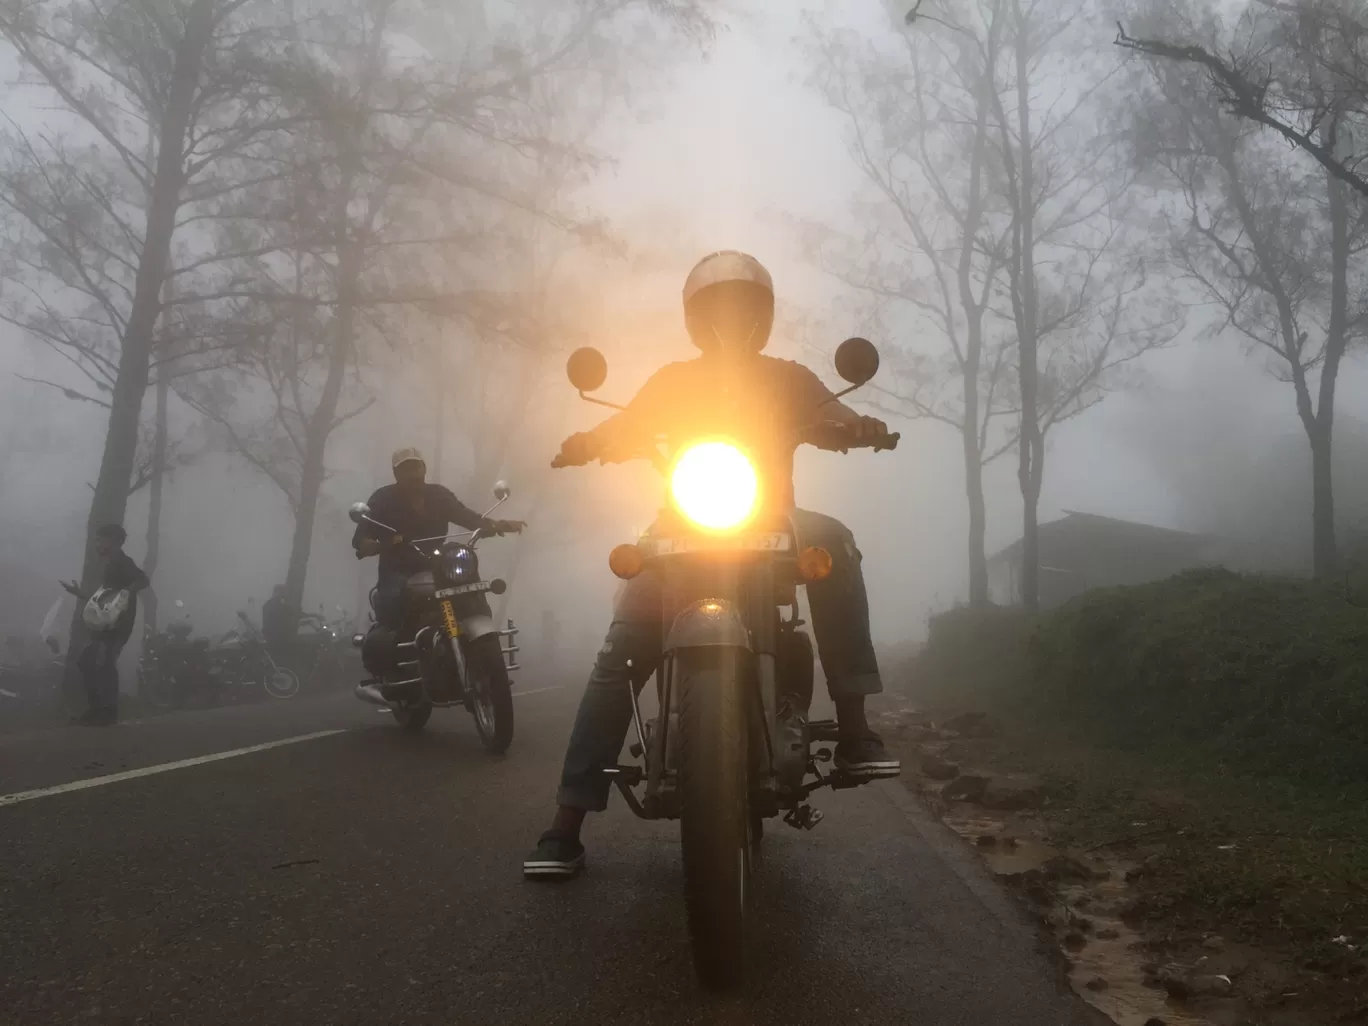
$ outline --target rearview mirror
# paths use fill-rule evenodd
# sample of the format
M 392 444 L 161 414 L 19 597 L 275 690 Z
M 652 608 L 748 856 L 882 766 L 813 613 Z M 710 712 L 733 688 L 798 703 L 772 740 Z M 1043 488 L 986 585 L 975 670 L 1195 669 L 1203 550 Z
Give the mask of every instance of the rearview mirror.
M 494 485 L 493 492 L 494 497 L 501 502 L 505 501 L 511 494 L 511 489 L 505 481 L 500 480 Z
M 363 502 L 356 502 L 351 505 L 349 509 L 349 516 L 352 521 L 358 524 L 369 515 L 370 511 L 368 505 Z
M 490 591 L 497 596 L 503 595 L 507 590 L 507 584 L 503 579 L 495 578 L 490 583 Z
M 869 340 L 859 337 L 850 337 L 840 344 L 835 355 L 836 370 L 842 379 L 854 386 L 861 386 L 874 378 L 880 366 L 880 357 L 877 349 Z
M 566 372 L 570 383 L 581 393 L 594 391 L 601 387 L 606 379 L 608 369 L 605 357 L 598 350 L 591 347 L 584 347 L 573 352 L 567 361 Z

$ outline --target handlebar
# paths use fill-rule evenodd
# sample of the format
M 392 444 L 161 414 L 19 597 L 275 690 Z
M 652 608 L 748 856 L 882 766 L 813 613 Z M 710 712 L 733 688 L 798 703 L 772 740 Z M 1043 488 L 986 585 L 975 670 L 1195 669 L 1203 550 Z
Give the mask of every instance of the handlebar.
M 799 430 L 798 444 L 809 444 L 826 451 L 845 452 L 858 447 L 878 451 L 896 450 L 901 434 L 895 431 L 878 437 L 858 439 L 848 425 L 832 422 L 823 422 Z M 660 463 L 660 450 L 643 445 L 638 447 L 624 446 L 605 446 L 598 453 L 583 460 L 567 460 L 564 453 L 558 453 L 551 463 L 552 470 L 580 466 L 596 461 L 602 464 L 624 463 L 641 457 Z M 660 437 L 657 442 L 666 440 Z

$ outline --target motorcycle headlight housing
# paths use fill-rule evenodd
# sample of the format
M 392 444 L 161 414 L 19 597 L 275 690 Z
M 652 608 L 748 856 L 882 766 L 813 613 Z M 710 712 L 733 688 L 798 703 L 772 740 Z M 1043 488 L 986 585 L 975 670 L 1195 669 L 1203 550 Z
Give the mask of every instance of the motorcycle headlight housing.
M 478 577 L 478 563 L 475 551 L 467 546 L 459 544 L 452 544 L 445 547 L 440 554 L 439 565 L 442 574 L 449 580 L 455 583 L 474 582 Z
M 752 520 L 759 504 L 759 476 L 751 459 L 736 445 L 724 441 L 707 441 L 694 444 L 683 450 L 675 461 L 670 477 L 670 495 L 675 506 L 689 521 L 707 531 L 724 532 L 741 528 Z

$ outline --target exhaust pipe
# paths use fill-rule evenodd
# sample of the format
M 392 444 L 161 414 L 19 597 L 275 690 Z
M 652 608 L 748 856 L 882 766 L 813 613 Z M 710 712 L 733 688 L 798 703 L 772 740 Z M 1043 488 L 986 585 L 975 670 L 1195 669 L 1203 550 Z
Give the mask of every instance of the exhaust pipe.
M 374 684 L 361 684 L 356 686 L 354 693 L 358 699 L 385 708 L 389 708 L 390 704 L 380 692 L 378 687 Z

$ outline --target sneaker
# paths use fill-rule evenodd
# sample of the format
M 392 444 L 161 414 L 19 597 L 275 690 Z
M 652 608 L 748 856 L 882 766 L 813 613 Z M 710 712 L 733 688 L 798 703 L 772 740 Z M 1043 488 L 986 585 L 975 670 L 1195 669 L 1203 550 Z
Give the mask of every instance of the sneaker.
M 843 739 L 838 742 L 834 757 L 834 766 L 851 777 L 867 779 L 891 778 L 900 776 L 901 761 L 890 756 L 879 737 L 871 732 L 857 739 Z
M 542 835 L 536 847 L 525 860 L 523 865 L 524 877 L 529 880 L 568 880 L 578 876 L 583 867 L 585 859 L 585 849 L 577 838 L 557 831 L 549 831 Z

